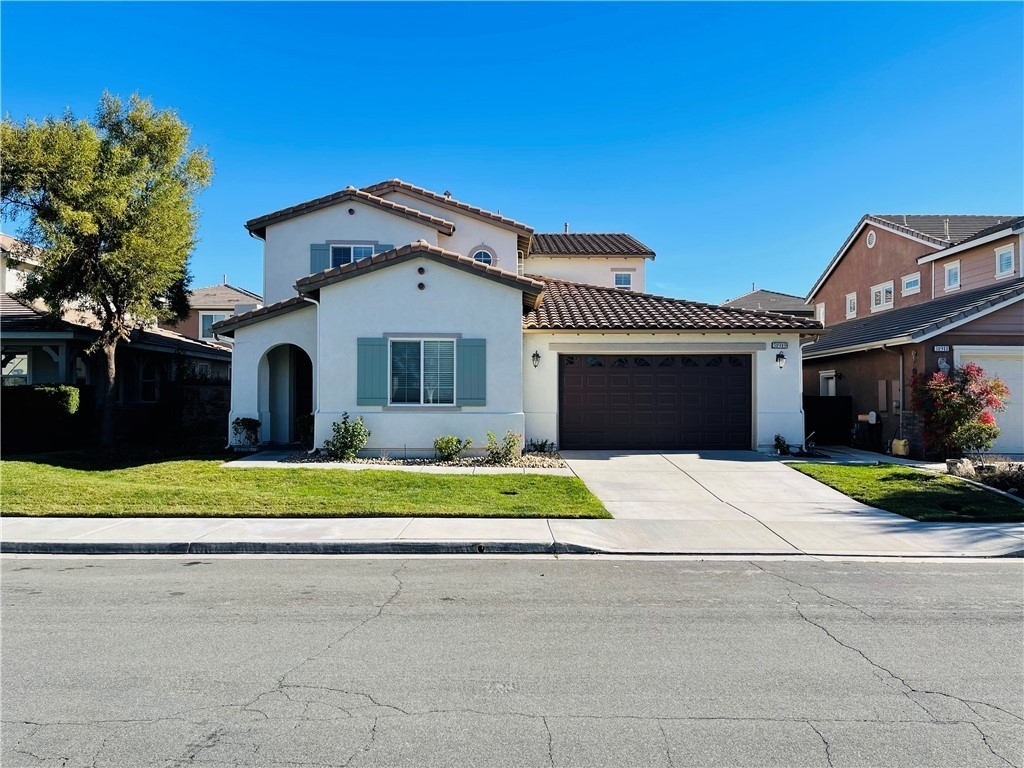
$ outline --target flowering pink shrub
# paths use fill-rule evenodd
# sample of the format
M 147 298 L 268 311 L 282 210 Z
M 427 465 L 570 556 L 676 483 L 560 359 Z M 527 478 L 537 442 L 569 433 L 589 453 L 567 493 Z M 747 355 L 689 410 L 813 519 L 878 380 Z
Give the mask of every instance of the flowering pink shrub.
M 925 446 L 927 452 L 948 457 L 966 452 L 988 451 L 1000 433 L 993 411 L 1002 412 L 1005 408 L 1004 401 L 1011 393 L 999 377 L 986 378 L 983 369 L 972 362 L 960 367 L 955 367 L 947 373 L 938 372 L 929 376 L 915 375 L 912 384 L 912 406 L 923 418 Z

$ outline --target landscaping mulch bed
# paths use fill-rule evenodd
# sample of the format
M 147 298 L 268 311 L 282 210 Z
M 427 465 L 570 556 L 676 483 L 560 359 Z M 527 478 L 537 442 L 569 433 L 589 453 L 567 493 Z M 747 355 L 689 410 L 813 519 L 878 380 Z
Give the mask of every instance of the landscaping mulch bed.
M 1024 499 L 1024 462 L 996 462 L 987 463 L 976 469 L 976 478 L 979 482 L 1018 497 Z
M 345 463 L 352 463 L 388 466 L 430 466 L 453 467 L 512 467 L 541 468 L 563 468 L 567 466 L 558 454 L 553 452 L 542 453 L 538 452 L 528 452 L 506 464 L 494 464 L 485 457 L 465 457 L 446 462 L 435 458 L 426 457 L 420 458 L 396 458 L 388 456 L 357 458 Z M 310 454 L 303 451 L 292 454 L 283 461 L 286 463 L 339 463 L 321 452 Z

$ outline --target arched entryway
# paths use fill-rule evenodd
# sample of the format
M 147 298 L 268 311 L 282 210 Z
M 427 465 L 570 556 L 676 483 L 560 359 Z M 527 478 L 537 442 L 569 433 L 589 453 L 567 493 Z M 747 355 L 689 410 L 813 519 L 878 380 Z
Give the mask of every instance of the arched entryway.
M 313 370 L 311 358 L 302 348 L 292 344 L 284 344 L 272 348 L 265 353 L 260 363 L 259 392 L 260 411 L 264 419 L 263 438 L 272 443 L 290 443 L 298 440 L 296 418 L 313 412 Z

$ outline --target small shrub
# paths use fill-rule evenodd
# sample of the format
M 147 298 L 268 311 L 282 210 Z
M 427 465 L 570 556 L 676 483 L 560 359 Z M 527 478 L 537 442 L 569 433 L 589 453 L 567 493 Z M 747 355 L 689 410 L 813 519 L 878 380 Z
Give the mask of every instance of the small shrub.
M 297 438 L 304 449 L 311 449 L 313 446 L 315 418 L 313 414 L 304 414 L 296 417 L 295 424 Z
M 262 424 L 259 419 L 244 417 L 238 417 L 233 420 L 232 425 L 232 433 L 236 439 L 240 440 L 243 446 L 256 446 L 259 442 L 259 431 Z
M 357 452 L 364 448 L 371 434 L 364 424 L 361 416 L 354 421 L 350 421 L 349 414 L 344 412 L 341 422 L 334 422 L 332 426 L 333 436 L 325 441 L 324 447 L 330 458 L 337 460 L 350 460 L 356 457 Z
M 492 432 L 487 432 L 487 444 L 485 449 L 488 463 L 503 465 L 511 464 L 521 453 L 521 436 L 509 429 L 500 442 Z
M 439 437 L 434 440 L 434 449 L 439 459 L 443 461 L 455 461 L 460 455 L 460 454 L 472 446 L 472 439 L 468 437 L 463 441 L 453 435 L 445 435 Z
M 530 439 L 527 446 L 528 452 L 549 453 L 554 451 L 554 442 L 546 439 L 539 440 L 535 439 Z

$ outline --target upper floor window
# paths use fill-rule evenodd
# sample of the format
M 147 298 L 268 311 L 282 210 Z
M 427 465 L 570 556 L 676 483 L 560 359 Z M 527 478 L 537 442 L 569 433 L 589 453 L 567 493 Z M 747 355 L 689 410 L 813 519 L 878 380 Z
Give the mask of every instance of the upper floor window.
M 1015 272 L 1015 261 L 1014 246 L 1012 244 L 996 249 L 995 253 L 996 263 L 996 278 L 1003 278 L 1013 276 Z
M 455 403 L 455 343 L 454 339 L 425 340 L 390 340 L 390 382 L 389 403 L 405 405 L 451 405 Z
M 894 301 L 894 281 L 888 281 L 887 283 L 879 284 L 871 287 L 870 295 L 871 297 L 871 311 L 873 312 L 892 308 Z
M 824 326 L 825 320 L 825 303 L 817 303 L 815 306 L 815 320 L 822 323 Z
M 473 259 L 478 262 L 488 265 L 493 265 L 493 255 L 485 250 L 479 250 L 473 254 Z
M 616 272 L 614 275 L 614 284 L 617 289 L 631 291 L 632 289 L 632 274 L 628 272 Z
M 216 338 L 216 334 L 212 330 L 213 324 L 227 319 L 228 315 L 225 313 L 200 312 L 200 339 L 212 340 Z
M 846 295 L 846 317 L 849 319 L 856 317 L 857 311 L 857 297 L 856 293 L 851 293 Z
M 920 293 L 921 285 L 920 271 L 912 274 L 903 276 L 901 280 L 901 295 L 906 296 Z
M 961 284 L 960 265 L 960 261 L 958 260 L 944 265 L 945 280 L 944 287 L 945 292 L 959 289 Z
M 331 267 L 335 268 L 373 255 L 374 249 L 372 245 L 338 244 L 330 244 L 331 263 Z

